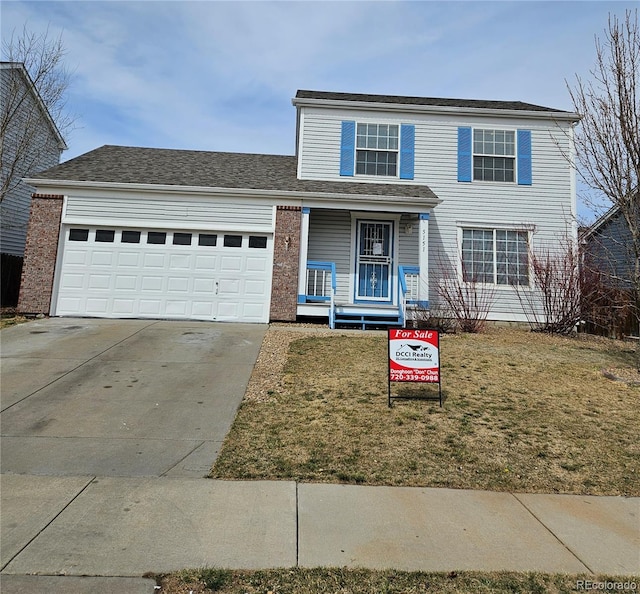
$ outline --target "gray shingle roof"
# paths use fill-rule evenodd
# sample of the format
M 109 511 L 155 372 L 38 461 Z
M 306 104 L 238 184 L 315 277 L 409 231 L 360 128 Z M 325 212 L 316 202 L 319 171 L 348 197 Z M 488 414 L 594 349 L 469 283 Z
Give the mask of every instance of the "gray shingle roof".
M 297 99 L 314 99 L 338 101 L 345 101 L 379 103 L 389 103 L 407 105 L 432 106 L 464 108 L 535 111 L 562 113 L 564 111 L 517 101 L 498 101 L 467 99 L 437 98 L 402 96 L 332 92 L 304 90 L 298 90 L 296 95 Z
M 329 182 L 297 179 L 297 166 L 296 157 L 290 156 L 163 149 L 106 145 L 32 176 L 36 179 L 48 180 L 143 184 L 263 190 L 272 191 L 365 195 L 437 199 L 428 186 L 420 185 L 362 183 L 342 181 Z

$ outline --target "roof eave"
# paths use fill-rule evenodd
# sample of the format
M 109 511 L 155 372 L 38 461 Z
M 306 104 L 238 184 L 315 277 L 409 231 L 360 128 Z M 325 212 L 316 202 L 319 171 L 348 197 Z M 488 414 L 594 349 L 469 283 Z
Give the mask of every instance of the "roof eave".
M 207 195 L 227 195 L 251 198 L 268 197 L 296 200 L 312 199 L 320 201 L 339 200 L 362 202 L 383 202 L 391 200 L 397 204 L 405 203 L 409 204 L 418 201 L 423 205 L 430 208 L 437 206 L 443 201 L 436 196 L 430 197 L 412 197 L 389 194 L 382 195 L 372 194 L 354 194 L 350 193 L 291 190 L 273 190 L 249 188 L 194 186 L 109 182 L 102 182 L 67 180 L 57 180 L 41 178 L 25 178 L 24 181 L 31 186 L 60 189 L 102 189 L 135 191 L 143 193 L 152 192 L 158 192 Z
M 561 121 L 576 123 L 582 118 L 577 113 L 560 111 L 542 111 L 507 109 L 462 107 L 450 106 L 425 105 L 343 100 L 302 98 L 292 98 L 292 104 L 296 107 L 321 107 L 337 109 L 358 109 L 374 111 L 390 111 L 437 114 L 472 115 L 507 117 L 518 117 L 530 119 L 539 119 Z

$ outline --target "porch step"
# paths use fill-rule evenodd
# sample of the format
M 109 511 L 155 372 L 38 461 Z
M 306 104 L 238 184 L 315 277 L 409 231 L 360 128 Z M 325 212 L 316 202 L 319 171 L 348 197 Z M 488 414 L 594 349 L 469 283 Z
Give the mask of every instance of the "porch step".
M 334 318 L 336 326 L 342 325 L 355 326 L 360 326 L 360 329 L 365 330 L 369 327 L 377 327 L 402 326 L 401 315 L 397 310 L 394 309 L 388 312 L 380 313 L 349 311 L 342 311 L 336 310 Z

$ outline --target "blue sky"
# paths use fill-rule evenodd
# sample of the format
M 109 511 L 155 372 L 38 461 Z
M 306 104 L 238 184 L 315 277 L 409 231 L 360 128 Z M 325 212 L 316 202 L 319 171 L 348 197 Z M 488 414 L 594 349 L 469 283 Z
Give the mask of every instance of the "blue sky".
M 290 102 L 297 89 L 523 101 L 571 111 L 572 107 L 565 81 L 574 79 L 576 73 L 586 77 L 595 59 L 594 35 L 602 35 L 609 13 L 623 15 L 626 8 L 636 8 L 636 2 L 594 1 L 459 1 L 231 1 L 2 1 L 0 11 L 2 38 L 26 26 L 35 33 L 48 29 L 51 36 L 61 34 L 67 51 L 66 64 L 73 73 L 67 109 L 78 117 L 63 161 L 106 144 L 223 151 L 293 154 L 295 143 L 295 110 Z M 591 218 L 589 212 L 581 207 L 581 215 Z

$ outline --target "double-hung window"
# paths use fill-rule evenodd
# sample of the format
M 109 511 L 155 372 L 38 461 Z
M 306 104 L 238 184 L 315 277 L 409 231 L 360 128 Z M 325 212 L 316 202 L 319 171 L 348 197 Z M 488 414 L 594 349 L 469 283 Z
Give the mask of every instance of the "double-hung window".
M 398 125 L 392 124 L 358 123 L 356 133 L 356 174 L 384 176 L 397 176 L 399 129 Z
M 505 183 L 516 183 L 520 186 L 531 186 L 533 182 L 532 167 L 532 135 L 530 130 L 504 130 L 464 127 L 458 127 L 458 182 L 464 182 L 483 181 Z
M 473 179 L 484 181 L 515 182 L 515 132 L 507 130 L 474 129 L 473 134 Z
M 462 230 L 462 271 L 463 281 L 502 285 L 512 285 L 529 286 L 529 243 L 527 231 L 500 229 L 484 229 L 468 228 Z
M 414 180 L 415 152 L 415 138 L 416 132 L 414 124 L 400 124 L 362 123 L 351 120 L 341 121 L 340 154 L 339 172 L 341 176 L 353 177 L 354 175 L 369 176 L 382 176 L 404 180 Z

